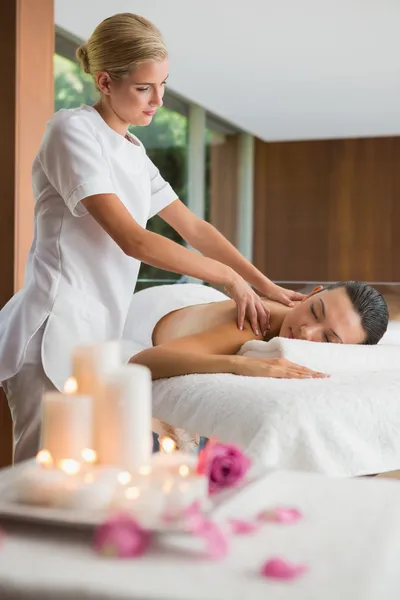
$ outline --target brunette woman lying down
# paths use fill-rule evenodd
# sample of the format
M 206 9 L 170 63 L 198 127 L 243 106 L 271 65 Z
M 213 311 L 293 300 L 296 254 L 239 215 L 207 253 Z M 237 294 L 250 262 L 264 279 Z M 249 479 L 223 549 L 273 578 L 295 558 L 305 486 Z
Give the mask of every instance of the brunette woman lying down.
M 342 344 L 377 344 L 385 332 L 388 324 L 388 309 L 383 296 L 371 286 L 360 282 L 350 281 L 332 284 L 325 288 L 319 287 L 291 308 L 267 299 L 262 300 L 270 312 L 270 328 L 265 336 L 256 336 L 248 323 L 240 331 L 237 326 L 237 310 L 234 302 L 221 293 L 207 286 L 192 284 L 178 284 L 149 288 L 135 294 L 126 324 L 124 337 L 141 345 L 144 349 L 131 358 L 131 362 L 145 365 L 151 369 L 153 379 L 200 373 L 229 373 L 254 377 L 291 378 L 316 378 L 326 376 L 281 358 L 265 359 L 245 357 L 235 355 L 246 341 L 256 339 L 268 341 L 275 337 L 295 338 L 318 342 Z

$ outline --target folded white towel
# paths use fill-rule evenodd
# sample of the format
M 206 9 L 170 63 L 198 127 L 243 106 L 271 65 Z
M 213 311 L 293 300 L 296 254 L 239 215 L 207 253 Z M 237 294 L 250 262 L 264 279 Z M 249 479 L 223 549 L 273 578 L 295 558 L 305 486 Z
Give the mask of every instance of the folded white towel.
M 374 346 L 319 343 L 302 340 L 279 338 L 275 338 L 268 342 L 254 340 L 243 345 L 238 354 L 244 356 L 260 358 L 284 358 L 294 363 L 329 374 L 354 372 L 376 372 L 392 370 L 400 370 L 400 345 L 383 345 Z

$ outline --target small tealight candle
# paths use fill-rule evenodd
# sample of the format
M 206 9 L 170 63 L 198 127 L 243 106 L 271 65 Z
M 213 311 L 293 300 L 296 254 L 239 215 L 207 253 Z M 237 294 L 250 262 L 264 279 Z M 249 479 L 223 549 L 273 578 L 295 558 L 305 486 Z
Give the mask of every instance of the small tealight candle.
M 67 394 L 74 394 L 76 393 L 78 388 L 77 381 L 75 377 L 69 377 L 65 383 L 64 388 L 64 392 Z
M 89 465 L 92 465 L 96 463 L 97 459 L 97 453 L 92 449 L 88 448 L 84 448 L 81 453 L 82 458 L 85 463 Z
M 54 463 L 53 460 L 51 453 L 46 449 L 42 449 L 36 456 L 36 460 L 38 464 L 44 467 L 52 467 Z
M 188 466 L 186 464 L 182 464 L 179 468 L 178 472 L 181 477 L 186 477 L 190 474 L 190 470 Z
M 176 445 L 175 441 L 171 438 L 167 437 L 162 437 L 159 441 L 161 451 L 166 454 L 170 454 L 176 450 Z
M 122 472 L 118 474 L 117 478 L 118 482 L 122 485 L 127 485 L 132 479 L 132 475 L 128 472 Z
M 198 459 L 196 455 L 177 451 L 175 442 L 170 438 L 164 437 L 160 439 L 160 445 L 161 451 L 152 455 L 152 467 L 156 470 L 161 470 L 167 473 L 173 473 L 178 474 L 184 478 L 196 470 Z
M 78 461 L 71 459 L 63 459 L 59 461 L 58 465 L 60 469 L 61 470 L 68 475 L 72 475 L 77 474 L 80 470 L 81 469 L 81 465 Z

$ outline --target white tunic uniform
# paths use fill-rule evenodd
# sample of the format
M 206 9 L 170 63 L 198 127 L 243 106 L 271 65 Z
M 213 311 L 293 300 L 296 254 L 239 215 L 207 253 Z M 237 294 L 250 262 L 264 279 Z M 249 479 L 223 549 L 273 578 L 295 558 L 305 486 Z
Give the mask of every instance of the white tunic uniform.
M 70 359 L 73 348 L 78 344 L 99 342 L 121 338 L 127 313 L 137 279 L 140 262 L 127 256 L 85 209 L 81 200 L 91 195 L 105 193 L 116 193 L 140 226 L 146 227 L 147 220 L 176 199 L 176 195 L 147 156 L 142 144 L 132 136 L 133 143 L 111 129 L 93 107 L 84 106 L 77 109 L 60 110 L 49 122 L 33 167 L 33 186 L 35 201 L 34 237 L 28 260 L 24 287 L 6 305 L 0 313 L 0 381 L 6 380 L 18 373 L 24 363 L 27 344 L 38 329 L 45 323 L 41 352 L 42 363 L 45 373 L 57 388 L 61 390 L 70 372 Z

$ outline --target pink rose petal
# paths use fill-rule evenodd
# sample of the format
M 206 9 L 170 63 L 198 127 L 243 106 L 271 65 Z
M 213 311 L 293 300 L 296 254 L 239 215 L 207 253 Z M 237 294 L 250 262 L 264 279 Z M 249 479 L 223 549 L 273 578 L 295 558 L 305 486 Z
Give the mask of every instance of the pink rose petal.
M 193 533 L 201 532 L 203 525 L 206 520 L 204 514 L 202 513 L 199 501 L 195 501 L 183 510 L 183 515 L 185 522 L 186 528 Z
M 303 564 L 294 564 L 284 559 L 278 558 L 274 558 L 265 562 L 261 569 L 261 575 L 266 577 L 283 580 L 292 580 L 304 574 L 309 568 Z
M 244 535 L 253 533 L 260 529 L 260 524 L 252 521 L 248 521 L 236 519 L 230 519 L 228 522 L 231 532 L 234 534 Z
M 276 507 L 275 509 L 267 510 L 260 512 L 257 516 L 257 521 L 273 522 L 285 524 L 289 524 L 297 522 L 303 518 L 303 514 L 297 508 L 281 507 Z
M 199 535 L 205 539 L 206 543 L 206 552 L 208 557 L 215 560 L 223 558 L 228 554 L 229 548 L 228 539 L 217 524 L 209 520 L 204 521 Z
M 123 558 L 130 558 L 142 555 L 147 549 L 150 543 L 151 537 L 151 533 L 147 530 L 143 529 L 130 515 L 120 514 L 112 517 L 104 522 L 95 530 L 93 542 L 95 550 L 99 553 L 105 556 Z
M 204 539 L 206 543 L 206 553 L 209 558 L 214 559 L 220 559 L 227 555 L 229 547 L 227 538 L 219 526 L 205 517 L 201 510 L 199 502 L 194 502 L 184 510 L 185 524 L 186 527 L 189 532 Z

